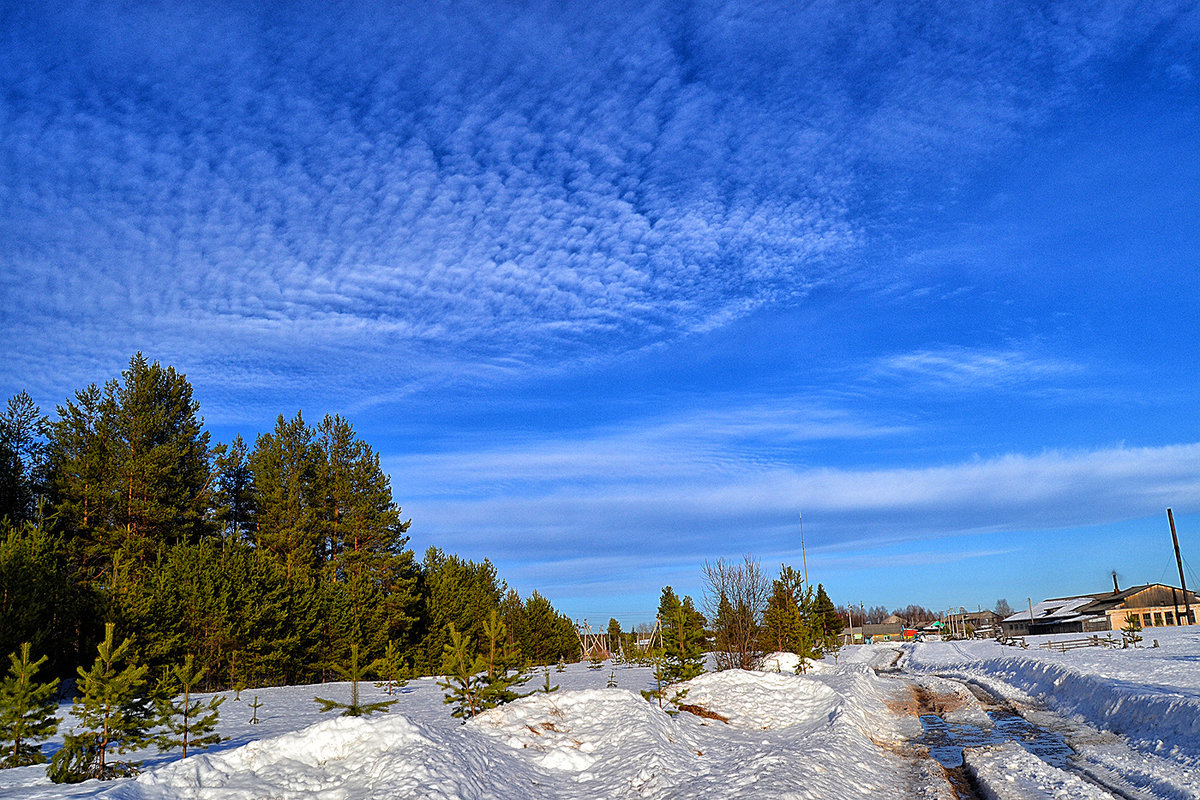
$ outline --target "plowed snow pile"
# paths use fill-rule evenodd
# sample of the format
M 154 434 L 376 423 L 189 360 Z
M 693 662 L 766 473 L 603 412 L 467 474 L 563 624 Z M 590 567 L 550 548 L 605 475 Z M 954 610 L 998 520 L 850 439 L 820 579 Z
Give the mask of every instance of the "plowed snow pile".
M 533 695 L 483 714 L 465 725 L 445 724 L 446 708 L 437 720 L 417 722 L 398 711 L 366 719 L 338 718 L 320 722 L 301 731 L 252 742 L 239 748 L 171 763 L 112 788 L 102 796 L 132 800 L 156 800 L 168 798 L 276 799 L 307 798 L 592 798 L 599 796 L 690 798 L 701 796 L 818 798 L 863 797 L 900 781 L 897 765 L 871 739 L 870 731 L 888 738 L 889 720 L 877 693 L 879 679 L 863 668 L 854 668 L 813 676 L 734 671 L 704 675 L 682 686 L 688 693 L 684 702 L 704 707 L 728 719 L 728 723 L 684 713 L 673 717 L 634 692 L 621 689 L 593 689 Z

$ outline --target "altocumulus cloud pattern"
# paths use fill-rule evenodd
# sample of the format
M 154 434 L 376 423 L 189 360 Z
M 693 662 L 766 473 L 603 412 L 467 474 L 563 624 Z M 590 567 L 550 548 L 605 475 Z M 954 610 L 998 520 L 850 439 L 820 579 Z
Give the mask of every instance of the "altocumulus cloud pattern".
M 1091 66 L 1180 12 L 1169 4 L 1131 16 L 1125 3 L 1076 19 L 1072 4 L 915 7 L 905 2 L 849 3 L 820 3 L 348 3 L 103 5 L 6 3 L 0 53 L 4 87 L 0 113 L 0 288 L 6 297 L 3 324 L 12 375 L 95 375 L 86 364 L 123 358 L 148 338 L 169 343 L 163 356 L 189 360 L 194 381 L 219 369 L 225 383 L 286 380 L 293 367 L 314 357 L 395 378 L 398 364 L 409 377 L 527 368 L 620 352 L 722 324 L 760 306 L 802 296 L 818 285 L 868 280 L 846 257 L 864 244 L 864 222 L 892 212 L 919 181 L 953 182 L 959 164 L 1014 137 L 1075 94 Z

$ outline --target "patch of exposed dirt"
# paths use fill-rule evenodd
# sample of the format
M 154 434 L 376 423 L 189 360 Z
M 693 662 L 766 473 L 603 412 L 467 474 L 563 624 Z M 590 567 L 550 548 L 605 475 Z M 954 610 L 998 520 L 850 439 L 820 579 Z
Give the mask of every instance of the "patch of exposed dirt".
M 682 704 L 678 706 L 680 711 L 686 712 L 703 718 L 716 720 L 728 724 L 729 720 L 728 718 L 716 712 L 710 710 L 702 706 L 691 704 Z
M 891 698 L 886 702 L 889 709 L 897 714 L 918 716 L 924 714 L 941 714 L 961 709 L 966 704 L 963 698 L 959 694 L 952 692 L 939 692 L 933 691 L 926 687 L 909 683 L 907 695 Z

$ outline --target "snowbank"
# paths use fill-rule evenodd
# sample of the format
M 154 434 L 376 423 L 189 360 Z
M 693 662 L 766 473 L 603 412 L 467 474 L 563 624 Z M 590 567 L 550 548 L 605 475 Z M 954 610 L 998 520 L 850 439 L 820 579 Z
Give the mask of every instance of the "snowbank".
M 899 767 L 876 742 L 897 740 L 893 721 L 879 695 L 881 679 L 860 666 L 813 676 L 734 671 L 704 675 L 680 687 L 688 689 L 686 700 L 729 719 L 729 724 L 683 712 L 674 717 L 630 690 L 599 688 L 532 695 L 488 712 L 461 726 L 432 697 L 401 703 L 406 709 L 371 718 L 335 718 L 214 754 L 195 756 L 154 769 L 134 780 L 102 786 L 100 796 L 125 800 L 248 800 L 252 798 L 344 800 L 421 797 L 434 799 L 643 797 L 684 799 L 704 796 L 758 800 L 763 796 L 818 800 L 885 795 L 902 777 Z
M 776 730 L 799 725 L 810 727 L 824 725 L 834 719 L 843 702 L 838 693 L 827 685 L 809 676 L 797 676 L 793 674 L 729 670 L 700 676 L 684 684 L 688 692 L 683 702 L 696 705 L 722 716 L 732 725 L 763 730 Z
M 154 800 L 158 798 L 196 798 L 200 800 L 254 800 L 267 797 L 274 799 L 420 797 L 434 799 L 499 797 L 495 777 L 505 776 L 503 797 L 539 798 L 524 764 L 504 763 L 503 756 L 460 733 L 426 730 L 398 713 L 375 718 L 337 717 L 295 733 L 257 741 L 225 753 L 196 756 L 161 767 L 100 796 L 125 800 Z

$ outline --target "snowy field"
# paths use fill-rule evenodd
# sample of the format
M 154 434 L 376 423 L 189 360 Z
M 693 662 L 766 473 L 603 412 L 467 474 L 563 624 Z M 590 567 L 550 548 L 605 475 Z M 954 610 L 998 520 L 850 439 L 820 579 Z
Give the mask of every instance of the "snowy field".
M 230 695 L 221 710 L 221 731 L 230 741 L 182 761 L 175 752 L 130 754 L 146 763 L 138 778 L 61 787 L 48 783 L 40 766 L 0 771 L 0 797 L 18 799 L 69 797 L 263 799 L 468 798 L 813 798 L 1200 798 L 1200 630 L 1172 629 L 1149 632 L 1161 645 L 1134 650 L 1084 649 L 1063 653 L 1015 648 L 984 642 L 857 646 L 802 676 L 785 673 L 712 672 L 690 682 L 684 702 L 706 711 L 669 716 L 637 694 L 651 683 L 645 668 L 571 666 L 550 676 L 562 689 L 550 695 L 535 694 L 462 724 L 452 717 L 433 678 L 411 682 L 388 713 L 357 719 L 320 715 L 312 698 L 348 695 L 347 684 L 272 688 Z M 933 760 L 920 715 L 935 713 L 954 730 L 984 737 L 959 753 L 969 779 Z M 998 707 L 1023 724 L 1034 724 L 1068 754 L 1060 764 L 1028 741 L 999 735 Z M 259 725 L 251 725 L 249 702 L 256 694 L 262 703 Z M 368 684 L 363 699 L 387 699 Z M 619 687 L 605 688 L 612 671 Z M 542 684 L 539 672 L 528 688 Z

